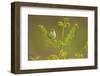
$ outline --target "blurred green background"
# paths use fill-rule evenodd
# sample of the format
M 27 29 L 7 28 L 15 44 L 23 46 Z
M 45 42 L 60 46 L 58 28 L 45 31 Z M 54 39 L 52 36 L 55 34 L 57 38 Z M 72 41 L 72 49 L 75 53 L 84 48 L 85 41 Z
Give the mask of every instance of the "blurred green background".
M 45 39 L 41 31 L 40 32 L 40 28 L 38 28 L 39 23 L 40 24 L 44 25 L 50 32 L 50 29 L 55 28 L 56 33 L 57 35 L 56 39 L 61 39 L 61 30 L 58 26 L 57 22 L 60 21 L 61 21 L 65 18 L 68 18 L 71 25 L 70 26 L 70 27 L 65 29 L 65 36 L 67 35 L 73 25 L 77 23 L 79 25 L 79 29 L 76 31 L 75 36 L 72 42 L 72 45 L 64 48 L 65 50 L 68 54 L 68 59 L 73 59 L 77 58 L 73 55 L 76 55 L 74 54 L 80 52 L 80 51 L 84 46 L 84 45 L 88 40 L 88 18 L 86 17 L 75 17 L 71 16 L 73 17 L 69 16 L 55 16 L 39 15 L 28 15 L 28 59 L 31 60 L 32 60 L 31 57 L 36 58 L 36 57 L 38 58 L 39 56 L 39 60 L 47 60 L 47 58 L 49 55 L 56 54 L 59 52 L 59 49 L 57 48 L 48 47 L 46 46 L 47 42 L 46 44 Z M 83 52 L 81 53 L 84 53 L 84 56 L 81 58 L 87 58 L 88 50 L 86 49 L 81 51 Z

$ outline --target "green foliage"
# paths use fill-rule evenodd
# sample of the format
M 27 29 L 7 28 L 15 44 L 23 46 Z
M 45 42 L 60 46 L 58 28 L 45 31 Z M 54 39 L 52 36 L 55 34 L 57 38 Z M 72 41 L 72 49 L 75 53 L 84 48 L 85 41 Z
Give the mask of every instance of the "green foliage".
M 48 58 L 48 60 L 52 60 L 59 59 L 66 59 L 67 57 L 67 52 L 62 49 L 61 49 L 57 55 L 50 55 Z
M 40 58 L 40 56 L 35 56 L 37 57 L 30 56 L 30 59 L 33 60 L 39 60 Z
M 60 27 L 65 28 L 70 26 L 69 19 L 68 18 L 64 18 L 64 20 L 62 21 L 58 21 L 58 26 Z
M 50 47 L 61 49 L 64 45 L 65 47 L 65 43 L 64 42 L 60 40 L 55 40 L 57 39 L 53 40 L 49 39 L 45 41 L 48 43 L 47 46 Z
M 45 39 L 46 43 L 47 41 L 47 46 L 53 47 L 56 48 L 58 47 L 57 42 L 57 40 L 56 39 L 52 39 L 49 37 L 49 33 L 47 29 L 42 25 L 40 25 L 42 24 L 38 25 L 44 35 Z
M 67 57 L 67 52 L 62 49 L 58 52 L 57 56 L 56 54 L 54 54 L 49 56 L 45 59 L 51 60 L 60 59 L 66 59 Z M 39 56 L 35 56 L 37 57 L 30 56 L 30 60 L 38 60 L 42 57 Z
M 58 54 L 60 59 L 66 59 L 67 57 L 67 52 L 62 49 L 58 52 L 60 53 Z
M 46 28 L 42 25 L 41 24 L 39 25 L 38 26 L 46 38 L 48 38 L 48 32 Z
M 86 53 L 84 53 L 88 47 L 87 42 L 86 42 L 82 48 L 82 49 L 77 52 L 76 52 L 74 56 L 76 57 L 74 58 L 81 58 L 85 56 L 84 54 Z
M 64 44 L 65 45 L 63 41 L 62 40 L 58 40 L 58 44 L 57 42 L 58 46 L 59 49 L 63 48 Z
M 68 18 L 64 18 L 63 21 L 58 21 L 57 23 L 59 24 L 57 25 L 61 30 L 61 35 L 62 39 L 60 40 L 55 39 L 57 38 L 54 39 L 50 38 L 49 35 L 50 32 L 48 28 L 47 30 L 46 26 L 45 28 L 44 25 L 40 25 L 42 24 L 38 25 L 41 30 L 42 34 L 44 34 L 44 37 L 46 41 L 46 45 L 50 47 L 57 48 L 59 49 L 59 51 L 57 55 L 55 54 L 51 55 L 47 57 L 48 60 L 63 59 L 67 59 L 68 57 L 68 52 L 64 50 L 64 46 L 65 47 L 71 46 L 73 40 L 75 36 L 76 32 L 79 28 L 79 25 L 78 24 L 74 24 L 72 27 L 70 24 L 69 19 Z M 79 51 L 74 54 L 75 58 L 80 58 L 84 57 L 83 51 L 82 53 L 81 50 L 83 50 L 87 49 L 87 44 L 85 44 L 83 48 Z M 70 27 L 71 26 L 71 28 L 67 34 L 67 36 L 63 36 L 66 34 L 64 33 L 67 28 Z M 32 56 L 31 59 L 35 60 L 36 59 L 37 60 L 41 57 L 38 56 L 33 58 Z
M 60 58 L 56 55 L 50 55 L 48 58 L 48 60 L 53 60 L 58 59 Z
M 46 43 L 47 41 L 47 46 L 48 46 L 61 49 L 62 48 L 63 48 L 66 42 L 63 41 L 64 37 L 64 32 L 65 28 L 70 26 L 69 19 L 68 18 L 64 18 L 64 20 L 62 21 L 58 21 L 58 26 L 60 26 L 60 27 L 62 31 L 61 30 L 62 34 L 62 40 L 58 40 L 49 38 L 48 33 L 49 35 L 49 32 L 44 26 L 40 24 L 39 27 L 43 33 L 45 37 Z M 69 39 L 68 37 L 67 41 Z
M 70 46 L 74 37 L 75 37 L 75 32 L 76 34 L 77 29 L 79 29 L 79 28 L 78 24 L 75 24 L 71 29 L 65 38 L 64 41 L 68 47 L 69 46 Z
M 46 42 L 48 43 L 47 46 L 49 47 L 58 48 L 57 44 L 57 40 L 55 39 L 56 40 L 51 39 L 47 39 Z

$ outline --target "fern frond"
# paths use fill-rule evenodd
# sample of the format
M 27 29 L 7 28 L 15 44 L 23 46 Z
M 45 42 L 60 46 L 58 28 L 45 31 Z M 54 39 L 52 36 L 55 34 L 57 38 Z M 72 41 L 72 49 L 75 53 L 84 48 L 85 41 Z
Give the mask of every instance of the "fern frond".
M 43 34 L 47 37 L 48 31 L 44 26 L 40 24 L 40 25 L 37 26 L 41 29 L 41 30 Z
M 76 23 L 71 29 L 68 34 L 65 38 L 64 41 L 65 45 L 70 46 L 72 42 L 73 38 L 74 40 L 75 34 L 75 33 L 79 27 L 78 23 L 77 25 Z

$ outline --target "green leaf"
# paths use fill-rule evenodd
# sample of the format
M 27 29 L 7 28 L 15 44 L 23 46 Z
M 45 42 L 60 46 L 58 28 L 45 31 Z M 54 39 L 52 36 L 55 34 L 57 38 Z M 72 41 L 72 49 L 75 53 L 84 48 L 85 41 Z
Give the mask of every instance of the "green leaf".
M 60 58 L 56 55 L 50 55 L 48 58 L 48 60 L 53 60 L 58 59 Z
M 47 46 L 51 47 L 58 48 L 57 44 L 57 40 L 55 39 L 56 40 L 48 39 L 45 41 L 47 42 Z
M 64 25 L 62 21 L 58 21 L 58 26 L 63 27 Z
M 69 19 L 68 18 L 64 18 L 64 20 L 62 21 L 58 21 L 58 26 L 61 27 L 65 28 L 70 26 Z
M 41 29 L 41 30 L 46 37 L 48 33 L 48 32 L 46 28 L 42 25 L 41 24 L 37 26 Z
M 62 49 L 61 49 L 59 53 L 59 58 L 62 59 L 66 59 L 67 57 L 67 52 Z
M 30 56 L 30 59 L 33 60 L 39 60 L 40 58 L 40 56 L 35 56 L 37 57 Z
M 69 27 L 70 26 L 69 19 L 70 18 L 64 18 L 64 22 L 62 23 L 64 23 L 64 27 Z

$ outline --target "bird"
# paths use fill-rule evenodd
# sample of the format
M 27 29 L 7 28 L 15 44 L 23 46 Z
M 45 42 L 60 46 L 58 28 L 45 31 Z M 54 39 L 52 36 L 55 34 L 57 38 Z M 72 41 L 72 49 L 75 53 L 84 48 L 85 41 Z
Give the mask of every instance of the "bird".
M 56 37 L 56 33 L 55 29 L 52 29 L 49 33 L 49 38 L 51 39 L 55 39 Z

